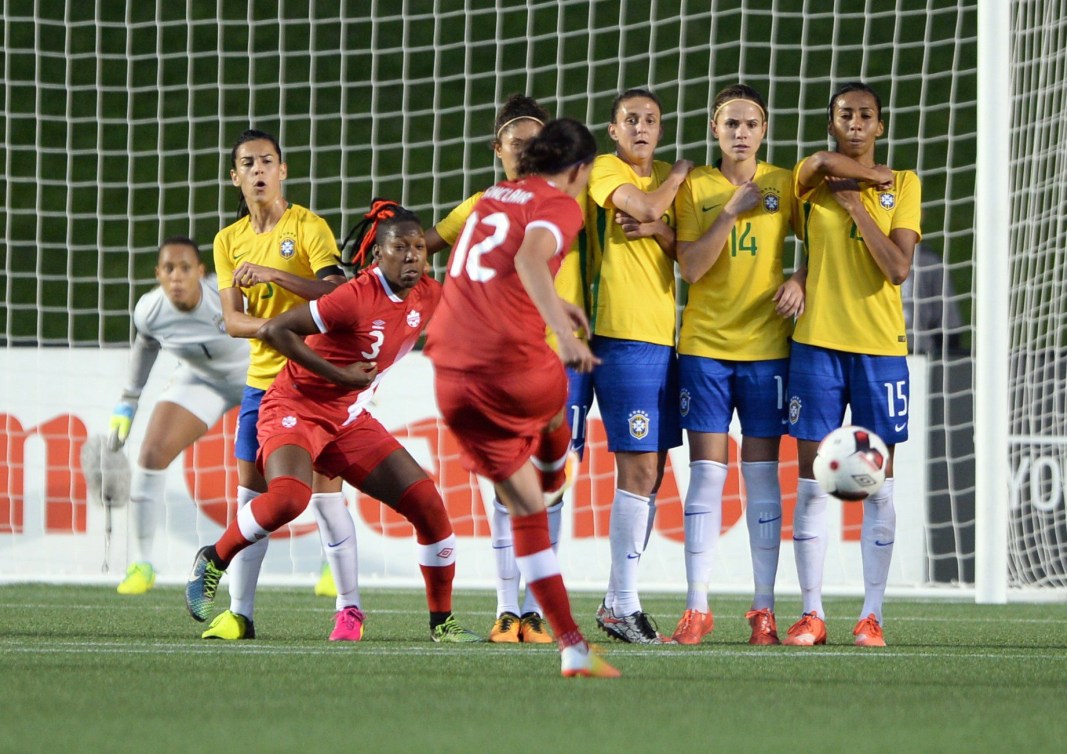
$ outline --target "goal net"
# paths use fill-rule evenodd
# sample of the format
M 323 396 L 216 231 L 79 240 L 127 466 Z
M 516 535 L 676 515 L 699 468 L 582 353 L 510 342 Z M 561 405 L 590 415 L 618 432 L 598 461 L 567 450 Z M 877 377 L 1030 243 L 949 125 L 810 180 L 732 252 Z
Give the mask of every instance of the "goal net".
M 0 473 L 0 571 L 18 578 L 99 578 L 103 516 L 87 505 L 76 452 L 87 435 L 102 431 L 122 386 L 134 303 L 152 286 L 156 245 L 168 235 L 191 234 L 207 252 L 215 231 L 232 220 L 238 197 L 227 176 L 229 150 L 238 133 L 251 126 L 277 134 L 289 166 L 288 199 L 318 211 L 341 238 L 378 195 L 398 199 L 430 223 L 502 175 L 488 146 L 496 107 L 513 91 L 534 95 L 554 113 L 584 120 L 610 150 L 605 128 L 612 99 L 625 88 L 648 85 L 663 100 L 665 133 L 657 157 L 706 164 L 718 157 L 708 132 L 709 106 L 717 89 L 740 80 L 766 96 L 771 123 L 763 157 L 782 167 L 827 144 L 825 108 L 833 87 L 860 78 L 882 93 L 887 128 L 878 159 L 917 172 L 923 181 L 924 240 L 906 302 L 912 336 L 913 440 L 900 448 L 897 482 L 900 529 L 892 586 L 958 588 L 973 583 L 975 507 L 971 340 L 977 61 L 976 0 L 833 0 L 712 0 L 512 2 L 500 0 L 290 2 L 60 3 L 8 0 L 3 4 L 3 281 L 0 285 L 3 389 Z M 1030 223 L 1015 247 L 1032 250 L 1015 268 L 1020 288 L 1018 320 L 1034 347 L 1018 365 L 1020 406 L 1014 432 L 1042 437 L 1026 472 L 1045 493 L 1056 487 L 1062 441 L 1063 315 L 1059 164 L 1051 159 L 1018 186 L 1029 202 L 1016 208 Z M 386 383 L 374 410 L 438 480 L 461 540 L 460 582 L 488 585 L 493 571 L 485 514 L 488 491 L 460 467 L 455 442 L 436 418 L 428 370 L 417 354 Z M 161 577 L 179 578 L 198 542 L 212 541 L 233 511 L 232 416 L 172 467 L 157 551 Z M 565 509 L 561 559 L 569 581 L 602 588 L 607 574 L 607 519 L 614 469 L 594 412 L 587 455 Z M 376 503 L 350 493 L 365 578 L 418 584 L 410 532 Z M 642 585 L 683 588 L 681 501 L 689 476 L 685 448 L 673 452 Z M 1016 579 L 1049 583 L 1063 527 L 1063 500 L 1044 495 L 1018 497 Z M 1062 62 L 1062 48 L 1050 36 L 1019 63 L 1019 76 L 1033 69 L 1038 96 L 1016 100 L 1042 136 L 1031 153 L 1056 157 L 1062 70 L 1037 73 Z M 713 588 L 750 589 L 742 487 L 732 467 Z M 267 572 L 276 579 L 305 579 L 319 568 L 318 539 L 304 520 L 271 548 Z M 859 589 L 859 507 L 840 506 L 827 576 L 829 588 Z M 796 453 L 787 441 L 782 472 L 786 509 L 780 583 L 796 584 L 789 542 Z M 135 455 L 154 395 L 166 378 L 166 360 L 157 364 L 128 448 Z M 113 570 L 125 566 L 125 516 L 116 516 Z M 1044 23 L 1021 1 L 1017 21 L 1027 29 Z

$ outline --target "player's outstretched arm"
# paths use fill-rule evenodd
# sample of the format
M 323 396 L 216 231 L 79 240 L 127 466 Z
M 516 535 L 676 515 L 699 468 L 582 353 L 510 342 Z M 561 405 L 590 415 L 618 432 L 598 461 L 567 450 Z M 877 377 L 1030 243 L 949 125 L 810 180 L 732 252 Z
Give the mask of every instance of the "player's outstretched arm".
M 356 362 L 346 365 L 336 365 L 323 358 L 305 343 L 304 337 L 320 331 L 312 315 L 309 304 L 303 304 L 264 322 L 255 335 L 288 358 L 324 378 L 344 387 L 355 389 L 366 387 L 372 382 L 377 374 L 377 364 L 373 362 Z
M 146 384 L 161 347 L 160 342 L 138 332 L 132 347 L 127 382 L 119 401 L 114 408 L 109 421 L 108 449 L 115 452 L 122 447 L 128 438 L 141 393 Z

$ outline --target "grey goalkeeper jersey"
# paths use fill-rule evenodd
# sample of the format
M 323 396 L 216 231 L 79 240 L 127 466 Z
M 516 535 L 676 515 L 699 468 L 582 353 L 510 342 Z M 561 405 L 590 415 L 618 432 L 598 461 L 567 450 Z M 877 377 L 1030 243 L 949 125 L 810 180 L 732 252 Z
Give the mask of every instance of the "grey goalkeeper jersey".
M 245 339 L 232 338 L 226 332 L 219 294 L 213 283 L 213 279 L 205 278 L 200 281 L 201 300 L 196 309 L 186 312 L 176 309 L 158 286 L 142 296 L 135 307 L 134 322 L 138 335 L 133 350 L 156 350 L 160 347 L 181 360 L 191 372 L 209 384 L 244 384 L 249 358 L 249 342 Z M 135 354 L 131 366 L 129 390 L 137 395 L 147 381 L 149 369 L 136 369 L 139 354 Z

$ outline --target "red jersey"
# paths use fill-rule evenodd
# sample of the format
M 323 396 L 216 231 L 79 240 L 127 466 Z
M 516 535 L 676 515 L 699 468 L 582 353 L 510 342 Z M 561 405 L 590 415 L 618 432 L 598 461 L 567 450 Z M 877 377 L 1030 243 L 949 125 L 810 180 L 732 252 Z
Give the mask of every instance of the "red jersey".
M 514 181 L 505 181 L 488 188 L 474 207 L 450 256 L 448 282 L 444 289 L 442 307 L 429 327 L 425 351 L 438 368 L 471 371 L 491 369 L 521 370 L 557 357 L 545 341 L 545 322 L 524 289 L 515 268 L 515 257 L 529 228 L 539 227 L 549 230 L 556 238 L 556 251 L 548 264 L 554 276 L 583 223 L 580 207 L 572 197 L 540 177 L 534 176 Z
M 361 390 L 342 387 L 289 360 L 270 389 L 319 403 L 334 403 L 346 406 L 351 420 L 362 413 L 389 367 L 413 348 L 441 298 L 441 284 L 426 274 L 404 299 L 397 296 L 378 267 L 373 267 L 310 304 L 311 313 L 321 332 L 307 337 L 306 344 L 330 363 L 346 365 L 358 361 L 377 362 L 378 372 L 372 383 Z

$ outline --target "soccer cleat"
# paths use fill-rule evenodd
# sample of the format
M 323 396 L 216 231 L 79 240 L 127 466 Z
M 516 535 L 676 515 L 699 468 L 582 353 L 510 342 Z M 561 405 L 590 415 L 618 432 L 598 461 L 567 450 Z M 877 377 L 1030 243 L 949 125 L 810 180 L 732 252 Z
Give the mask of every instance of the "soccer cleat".
M 518 643 L 520 640 L 520 621 L 519 616 L 511 612 L 503 612 L 496 620 L 489 634 L 488 641 L 495 643 Z
M 225 571 L 216 567 L 209 554 L 214 553 L 214 546 L 207 546 L 202 548 L 197 552 L 191 572 L 187 582 L 185 592 L 186 605 L 191 617 L 200 622 L 204 622 L 210 614 L 220 579 Z
M 865 647 L 885 647 L 886 645 L 882 629 L 875 615 L 872 613 L 858 622 L 853 631 L 856 638 L 855 645 Z
M 809 646 L 826 644 L 827 635 L 824 621 L 819 617 L 815 611 L 804 613 L 799 621 L 788 629 L 788 636 L 782 643 L 789 646 Z
M 336 598 L 338 593 L 335 581 L 328 563 L 323 562 L 320 577 L 316 583 L 314 589 L 315 596 L 323 596 Z
M 561 650 L 561 676 L 566 677 L 582 677 L 617 678 L 621 676 L 621 672 L 603 660 L 595 650 L 583 641 L 577 644 L 566 647 Z
M 655 645 L 666 644 L 676 644 L 674 640 L 661 634 L 650 617 L 644 612 L 639 610 L 629 615 L 620 617 L 614 615 L 613 610 L 607 610 L 602 614 L 598 613 L 597 620 L 598 624 L 603 631 L 613 638 L 626 643 Z
M 431 628 L 431 637 L 435 643 L 472 643 L 485 641 L 479 635 L 461 626 L 454 615 L 451 615 L 442 623 Z
M 365 617 L 363 612 L 357 606 L 348 606 L 336 612 L 335 619 L 335 626 L 328 638 L 332 641 L 347 641 L 358 642 L 363 638 L 363 628 Z
M 780 641 L 777 632 L 775 614 L 768 608 L 748 611 L 745 616 L 748 621 L 752 631 L 749 641 L 749 645 L 780 645 Z
M 125 578 L 117 587 L 117 593 L 127 595 L 137 595 L 146 593 L 153 588 L 156 580 L 156 574 L 151 564 L 147 562 L 135 562 L 128 567 Z
M 671 639 L 679 644 L 692 645 L 699 644 L 705 636 L 712 632 L 714 625 L 714 619 L 710 609 L 707 613 L 692 609 L 687 609 L 679 621 Z
M 239 640 L 245 639 L 249 640 L 255 638 L 255 630 L 253 621 L 240 614 L 227 610 L 216 616 L 211 622 L 208 629 L 203 632 L 200 638 L 204 639 Z
M 541 644 L 552 643 L 553 639 L 548 630 L 547 624 L 540 614 L 533 612 L 527 612 L 521 617 L 519 627 L 519 640 L 525 643 L 534 643 Z
M 560 501 L 565 493 L 574 483 L 577 478 L 580 464 L 579 456 L 574 451 L 570 451 L 567 456 L 564 467 L 564 478 L 561 484 L 554 490 L 544 492 L 544 500 L 546 508 L 553 506 Z

